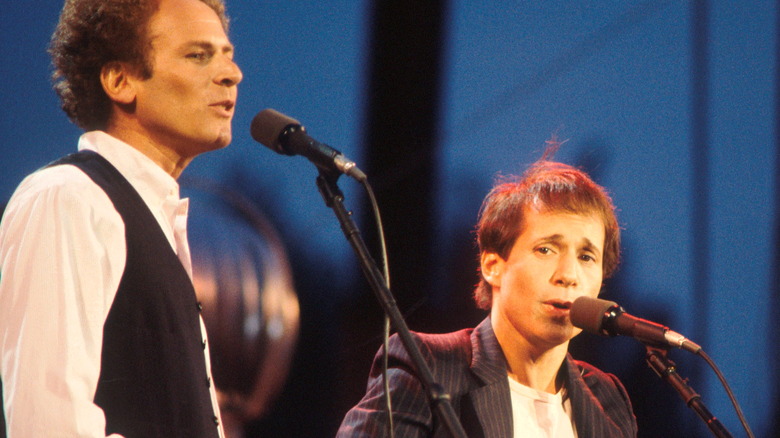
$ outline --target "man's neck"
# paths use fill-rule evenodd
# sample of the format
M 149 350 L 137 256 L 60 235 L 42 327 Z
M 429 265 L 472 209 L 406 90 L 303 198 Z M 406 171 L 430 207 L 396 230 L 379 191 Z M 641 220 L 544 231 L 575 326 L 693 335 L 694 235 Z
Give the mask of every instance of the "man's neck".
M 507 354 L 507 370 L 509 377 L 522 384 L 537 390 L 554 394 L 560 390 L 560 384 L 557 380 L 558 373 L 567 353 L 564 347 L 561 354 L 557 346 L 556 349 L 544 353 L 537 357 L 521 353 L 512 355 L 512 360 Z
M 560 388 L 560 382 L 557 382 L 557 376 L 568 350 L 568 342 L 553 346 L 543 348 L 535 345 L 515 332 L 511 333 L 501 329 L 499 321 L 497 328 L 494 320 L 494 330 L 507 362 L 507 370 L 509 377 L 526 386 L 542 391 L 555 394 Z
M 106 130 L 108 134 L 124 142 L 138 150 L 149 158 L 175 179 L 177 179 L 192 159 L 183 157 L 176 153 L 173 148 L 164 147 L 158 142 L 154 141 L 137 130 L 129 129 L 119 125 L 109 125 Z

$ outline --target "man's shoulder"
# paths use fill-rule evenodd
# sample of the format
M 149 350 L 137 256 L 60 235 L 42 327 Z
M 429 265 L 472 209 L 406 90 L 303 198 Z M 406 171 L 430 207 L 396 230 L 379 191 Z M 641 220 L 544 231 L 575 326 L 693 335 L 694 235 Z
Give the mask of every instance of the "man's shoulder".
M 606 372 L 587 362 L 571 359 L 579 374 L 589 388 L 593 390 L 600 388 L 620 391 L 621 393 L 626 392 L 622 384 L 616 375 Z
M 439 360 L 449 358 L 453 359 L 458 356 L 470 357 L 471 353 L 471 345 L 470 338 L 473 328 L 469 328 L 447 333 L 432 333 L 412 332 L 412 336 L 417 344 L 423 355 L 434 360 Z M 391 339 L 389 352 L 403 356 L 407 356 L 406 348 L 399 335 L 395 334 Z
M 414 333 L 422 345 L 425 352 L 435 360 L 441 360 L 451 362 L 461 362 L 466 366 L 495 366 L 505 370 L 504 356 L 493 332 L 490 318 L 486 318 L 475 327 L 463 329 L 446 333 Z
M 59 165 L 41 168 L 30 174 L 20 183 L 9 200 L 4 213 L 4 218 L 17 214 L 44 214 L 62 212 L 72 212 L 76 210 L 92 210 L 98 205 L 110 206 L 105 202 L 110 202 L 104 192 L 82 171 L 75 166 L 67 165 Z
M 76 195 L 85 194 L 85 190 L 95 186 L 91 179 L 82 171 L 76 167 L 71 165 L 59 165 L 44 167 L 28 175 L 19 185 L 14 193 L 15 197 L 37 196 L 42 194 L 55 192 L 59 193 Z
M 455 344 L 463 343 L 470 339 L 471 334 L 475 328 L 466 328 L 461 330 L 445 333 L 419 333 L 415 332 L 414 334 L 432 349 L 446 349 Z
M 599 411 L 603 412 L 611 421 L 611 426 L 603 426 L 613 430 L 609 435 L 605 431 L 600 436 L 628 436 L 635 437 L 637 433 L 636 419 L 634 415 L 630 398 L 624 386 L 617 376 L 603 371 L 588 363 L 574 360 L 570 357 L 566 360 L 569 364 L 569 389 L 573 404 L 579 406 L 592 405 L 591 400 L 595 400 Z M 578 375 L 570 375 L 576 372 Z

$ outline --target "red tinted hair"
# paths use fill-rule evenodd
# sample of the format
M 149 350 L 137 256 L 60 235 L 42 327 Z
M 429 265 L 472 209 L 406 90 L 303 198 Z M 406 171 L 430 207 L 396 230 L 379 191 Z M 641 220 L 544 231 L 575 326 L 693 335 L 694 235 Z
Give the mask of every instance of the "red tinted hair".
M 539 212 L 591 215 L 600 218 L 605 227 L 605 236 L 603 260 L 604 279 L 610 277 L 617 268 L 620 254 L 620 231 L 612 201 L 605 189 L 594 182 L 585 172 L 565 164 L 543 159 L 527 170 L 520 179 L 502 181 L 495 185 L 483 201 L 476 229 L 477 242 L 481 253 L 494 253 L 506 260 L 516 240 L 523 230 L 525 209 L 532 208 Z M 492 304 L 492 288 L 482 277 L 473 295 L 477 306 L 488 310 Z

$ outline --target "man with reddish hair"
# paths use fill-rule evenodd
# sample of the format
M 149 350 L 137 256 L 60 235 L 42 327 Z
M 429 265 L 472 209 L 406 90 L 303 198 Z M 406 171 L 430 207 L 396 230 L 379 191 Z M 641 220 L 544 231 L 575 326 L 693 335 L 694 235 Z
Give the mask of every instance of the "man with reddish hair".
M 580 296 L 597 297 L 604 279 L 613 273 L 619 260 L 620 231 L 611 200 L 604 189 L 577 168 L 543 159 L 531 167 L 520 180 L 498 183 L 484 199 L 477 227 L 481 277 L 474 296 L 478 306 L 489 311 L 489 315 L 478 327 L 447 334 L 414 334 L 421 342 L 421 350 L 436 380 L 448 394 L 468 437 L 520 438 L 549 437 L 636 437 L 637 427 L 629 398 L 620 380 L 568 355 L 568 342 L 581 331 L 572 325 L 569 315 L 572 302 Z M 434 418 L 424 389 L 398 336 L 393 336 L 389 345 L 389 381 L 396 437 L 447 437 L 441 422 Z M 388 423 L 383 400 L 382 349 L 372 365 L 366 395 L 345 417 L 339 431 L 339 437 L 388 436 Z
M 79 140 L 79 152 L 59 160 L 25 178 L 9 201 L 0 228 L 0 376 L 7 437 L 224 437 L 210 369 L 207 339 L 193 285 L 186 229 L 188 199 L 180 199 L 177 178 L 196 155 L 227 146 L 231 140 L 231 124 L 241 72 L 233 60 L 233 47 L 227 36 L 227 21 L 222 0 L 67 0 L 51 42 L 55 87 L 67 116 L 86 132 Z

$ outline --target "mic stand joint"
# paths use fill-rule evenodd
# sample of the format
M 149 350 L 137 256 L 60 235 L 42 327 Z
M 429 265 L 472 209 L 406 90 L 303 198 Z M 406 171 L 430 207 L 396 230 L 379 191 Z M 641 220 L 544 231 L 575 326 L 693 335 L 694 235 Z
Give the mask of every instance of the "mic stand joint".
M 683 379 L 677 372 L 675 363 L 667 357 L 668 349 L 656 347 L 646 344 L 646 361 L 650 367 L 661 378 L 672 386 L 679 394 L 685 402 L 687 406 L 696 412 L 709 428 L 715 437 L 722 438 L 731 438 L 732 436 L 716 417 L 713 416 L 701 399 L 701 396 L 687 384 L 687 379 Z

